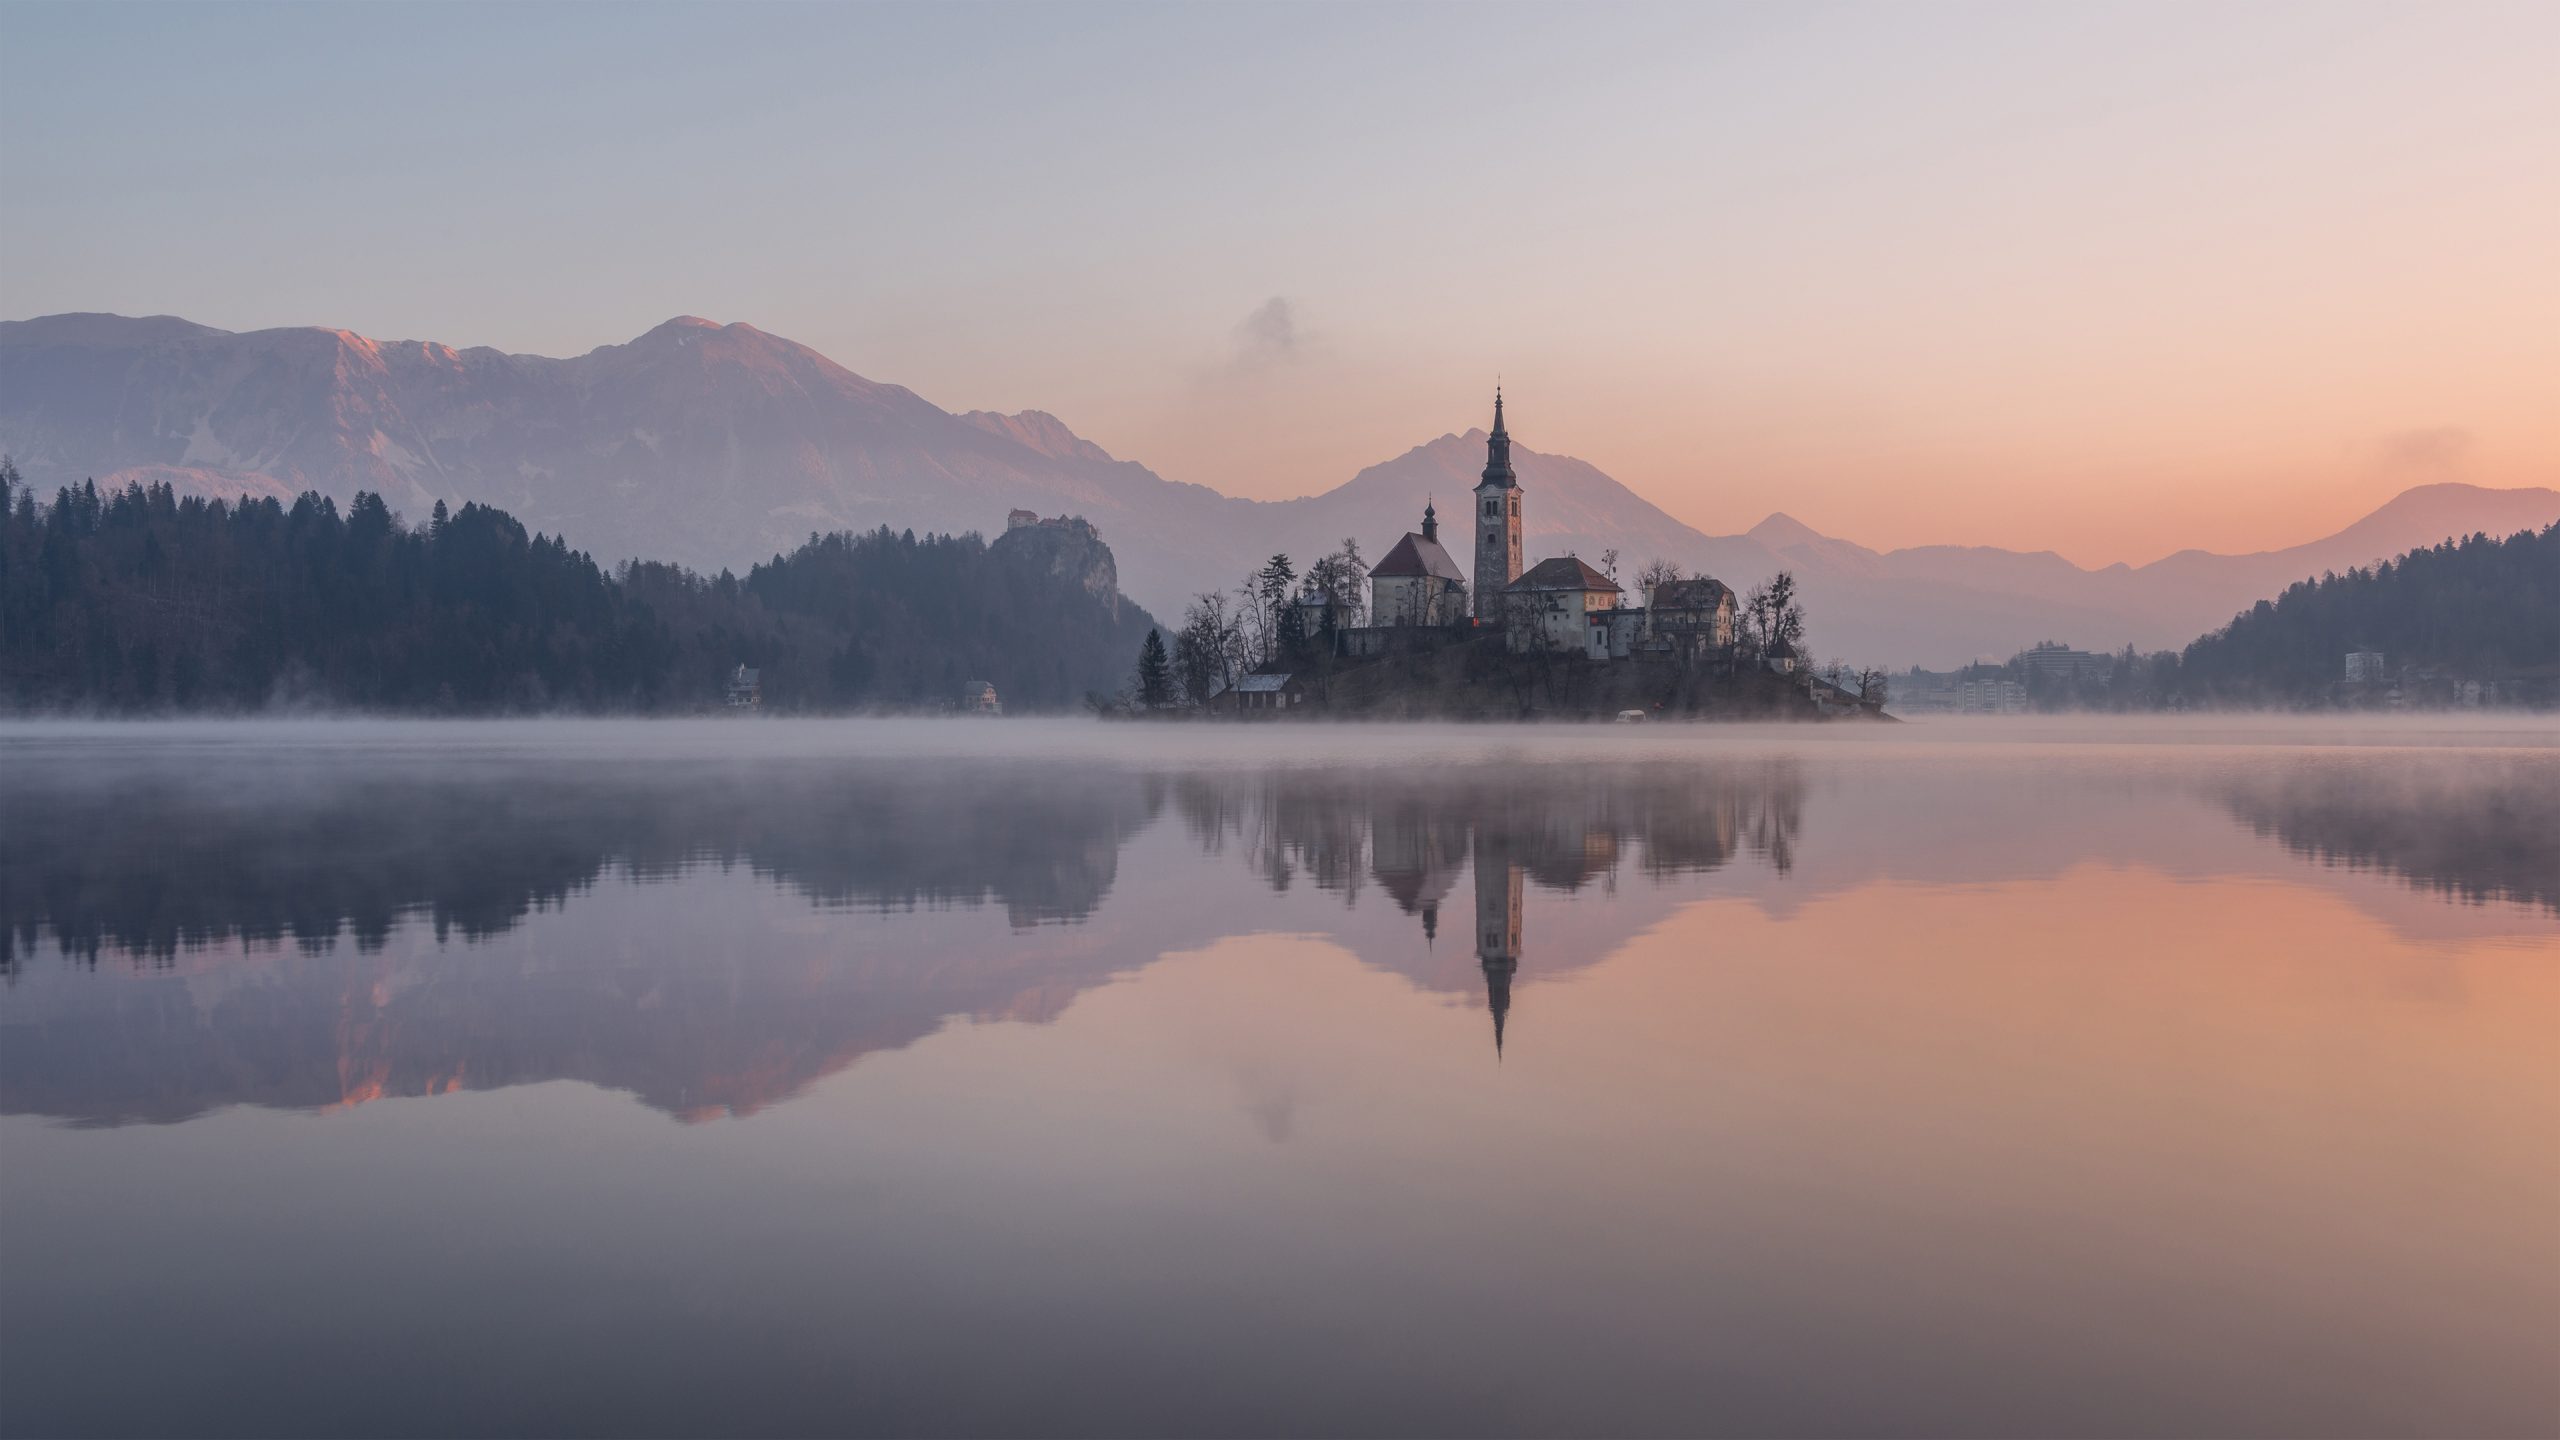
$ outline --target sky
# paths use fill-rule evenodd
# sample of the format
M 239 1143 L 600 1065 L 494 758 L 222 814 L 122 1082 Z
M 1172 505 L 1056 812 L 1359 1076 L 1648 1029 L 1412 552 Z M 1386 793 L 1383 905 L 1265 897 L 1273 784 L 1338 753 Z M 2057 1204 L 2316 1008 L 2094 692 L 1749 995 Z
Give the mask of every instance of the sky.
M 175 314 L 232 330 L 304 324 L 558 356 L 628 340 L 677 313 L 755 324 L 955 410 L 1037 408 L 1168 477 L 1262 498 L 1318 492 L 1434 436 L 1483 424 L 1499 377 L 1522 445 L 1588 459 L 1709 534 L 1741 531 L 1775 510 L 1869 546 L 1974 542 L 2136 564 L 2180 548 L 2265 549 L 2328 534 L 2411 484 L 2560 485 L 2560 4 L 2124 4 L 1179 6 L 55 5 L 0 4 L 0 318 L 80 310 Z

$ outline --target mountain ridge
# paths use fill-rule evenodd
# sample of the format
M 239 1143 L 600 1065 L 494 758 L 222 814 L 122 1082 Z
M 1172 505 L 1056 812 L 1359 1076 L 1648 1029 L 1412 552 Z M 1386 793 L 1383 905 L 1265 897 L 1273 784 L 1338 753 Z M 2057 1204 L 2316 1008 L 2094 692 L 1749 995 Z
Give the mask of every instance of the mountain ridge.
M 185 493 L 290 495 L 308 487 L 344 500 L 368 488 L 410 514 L 471 500 L 497 505 L 604 558 L 669 558 L 704 570 L 741 569 L 821 531 L 874 528 L 998 532 L 1009 509 L 1082 514 L 1112 543 L 1129 595 L 1159 615 L 1177 616 L 1193 592 L 1231 586 L 1275 549 L 1309 559 L 1353 537 L 1372 560 L 1418 523 L 1423 502 L 1464 496 L 1482 465 L 1483 430 L 1447 431 L 1317 494 L 1273 502 L 1238 498 L 1116 457 L 1046 410 L 947 412 L 906 387 L 861 376 L 811 348 L 744 323 L 677 315 L 629 340 L 560 359 L 307 326 L 232 332 L 170 316 L 127 317 L 93 311 L 0 322 L 0 443 L 35 483 L 165 481 Z M 1950 544 L 1875 551 L 1775 512 L 1741 536 L 1708 536 L 1585 461 L 1516 446 L 1532 555 L 1618 553 L 1623 574 L 1658 556 L 1747 588 L 1781 567 L 1799 573 L 1818 651 L 1892 663 L 1945 663 L 2013 650 L 2051 634 L 2091 648 L 2180 645 L 2286 584 L 2479 529 L 2508 530 L 2560 518 L 2560 490 L 2416 486 L 2341 531 L 2287 548 L 2234 556 L 2189 549 L 2140 566 L 2079 567 L 2058 554 Z

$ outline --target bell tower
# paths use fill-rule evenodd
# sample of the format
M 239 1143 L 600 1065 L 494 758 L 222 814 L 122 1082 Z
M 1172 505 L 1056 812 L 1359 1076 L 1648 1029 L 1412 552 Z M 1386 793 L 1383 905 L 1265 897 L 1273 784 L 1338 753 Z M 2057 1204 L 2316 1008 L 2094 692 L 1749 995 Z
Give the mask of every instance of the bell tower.
M 1495 415 L 1488 441 L 1488 461 L 1475 492 L 1477 541 L 1473 563 L 1473 606 L 1479 623 L 1497 620 L 1502 590 L 1521 575 L 1523 567 L 1521 493 L 1510 459 L 1510 439 L 1505 425 L 1502 396 L 1497 387 Z

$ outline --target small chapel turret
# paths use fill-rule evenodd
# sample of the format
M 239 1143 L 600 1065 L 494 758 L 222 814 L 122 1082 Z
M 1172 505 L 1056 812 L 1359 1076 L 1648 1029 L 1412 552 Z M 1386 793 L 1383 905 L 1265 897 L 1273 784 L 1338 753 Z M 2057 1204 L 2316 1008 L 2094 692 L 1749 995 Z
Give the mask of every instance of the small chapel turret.
M 1477 541 L 1473 563 L 1473 610 L 1479 623 L 1499 619 L 1503 591 L 1523 570 L 1521 492 L 1510 458 L 1510 439 L 1505 424 L 1501 391 L 1497 388 L 1494 422 L 1488 440 L 1488 461 L 1475 492 Z

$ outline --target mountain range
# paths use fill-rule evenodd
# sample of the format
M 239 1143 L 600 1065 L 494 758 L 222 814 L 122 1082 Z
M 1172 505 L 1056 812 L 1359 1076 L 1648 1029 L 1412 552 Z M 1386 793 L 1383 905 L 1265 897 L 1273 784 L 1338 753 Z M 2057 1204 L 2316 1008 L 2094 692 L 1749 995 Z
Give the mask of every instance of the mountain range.
M 807 347 L 751 327 L 679 316 L 626 343 L 558 359 L 301 327 L 233 333 L 171 317 L 69 314 L 0 323 L 0 446 L 36 485 L 167 481 L 184 493 L 289 497 L 309 488 L 344 500 L 370 489 L 416 519 L 437 501 L 494 504 L 608 562 L 632 555 L 738 569 L 828 530 L 998 531 L 1012 508 L 1086 516 L 1113 547 L 1124 591 L 1160 616 L 1178 616 L 1193 592 L 1231 585 L 1276 550 L 1307 560 L 1353 537 L 1374 560 L 1438 498 L 1459 526 L 1485 452 L 1481 430 L 1443 434 L 1317 495 L 1279 501 L 1242 500 L 1114 457 L 1044 411 L 950 413 L 903 387 L 862 378 Z M 1775 514 L 1740 536 L 1709 536 L 1679 521 L 1593 465 L 1515 444 L 1531 554 L 1619 552 L 1622 575 L 1657 555 L 1745 588 L 1783 567 L 1799 576 L 1816 651 L 1868 663 L 1947 665 L 2053 638 L 2092 649 L 2176 647 L 2290 583 L 2478 530 L 2499 534 L 2560 520 L 2560 490 L 2431 485 L 2408 491 L 2338 534 L 2282 550 L 2235 556 L 2186 551 L 2146 565 L 2084 569 L 2052 553 L 1935 545 L 1879 553 Z

